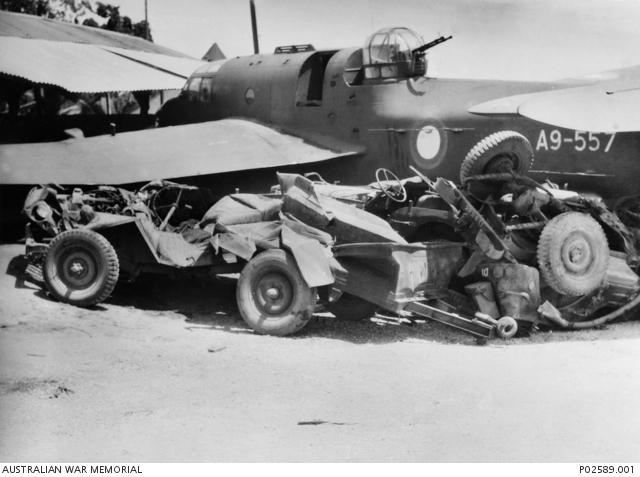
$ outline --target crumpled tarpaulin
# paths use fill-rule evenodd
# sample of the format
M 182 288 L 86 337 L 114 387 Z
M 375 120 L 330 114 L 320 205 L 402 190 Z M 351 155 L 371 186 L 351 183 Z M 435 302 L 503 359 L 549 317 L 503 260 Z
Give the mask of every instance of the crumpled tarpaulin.
M 326 232 L 336 239 L 336 244 L 355 243 L 369 243 L 392 242 L 402 244 L 407 243 L 385 220 L 361 209 L 328 196 L 316 193 L 312 181 L 300 175 L 279 173 L 278 178 L 284 195 L 283 200 L 282 211 L 291 215 L 303 222 Z
M 250 260 L 259 249 L 282 248 L 289 251 L 294 257 L 307 286 L 314 287 L 331 284 L 334 280 L 330 265 L 332 239 L 329 235 L 287 216 L 281 215 L 278 221 L 245 223 L 229 226 L 218 224 L 214 227 L 217 232 L 212 236 L 210 243 L 216 253 L 224 252 L 232 254 L 246 261 Z
M 230 225 L 246 223 L 270 221 L 276 219 L 282 206 L 282 200 L 268 197 L 263 195 L 251 194 L 231 194 L 224 197 L 210 207 L 203 217 L 200 223 L 200 227 L 204 227 L 211 223 L 216 223 Z
M 162 264 L 178 268 L 213 265 L 223 260 L 229 263 L 251 260 L 259 251 L 276 248 L 287 250 L 294 258 L 304 280 L 311 287 L 333 284 L 336 280 L 331 268 L 337 266 L 332 251 L 334 244 L 366 242 L 407 244 L 384 220 L 365 211 L 315 192 L 313 182 L 299 175 L 279 174 L 282 190 L 282 197 L 253 194 L 232 194 L 224 197 L 210 207 L 199 222 L 183 222 L 179 233 L 158 229 L 144 210 L 134 217 L 111 214 L 96 214 L 95 220 L 87 227 L 108 229 L 118 225 L 136 226 L 154 260 Z
M 158 230 L 147 216 L 125 217 L 123 224 L 134 222 L 155 259 L 160 263 L 179 268 L 212 265 L 219 262 L 220 255 L 226 261 L 235 262 L 239 259 L 248 261 L 261 249 L 282 248 L 288 250 L 294 257 L 302 275 L 308 285 L 314 287 L 331 284 L 334 280 L 330 266 L 332 239 L 327 233 L 309 226 L 293 217 L 280 213 L 282 200 L 269 197 L 251 194 L 234 194 L 222 198 L 207 211 L 200 223 L 179 233 Z M 92 228 L 102 228 L 114 222 L 110 219 L 119 216 L 111 214 L 98 214 Z

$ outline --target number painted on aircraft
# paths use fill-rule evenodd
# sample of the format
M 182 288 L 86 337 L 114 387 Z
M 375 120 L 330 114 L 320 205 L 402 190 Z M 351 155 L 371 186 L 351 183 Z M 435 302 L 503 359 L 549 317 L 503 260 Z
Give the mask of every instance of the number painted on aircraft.
M 605 153 L 609 152 L 615 139 L 616 133 L 597 133 L 582 131 L 572 131 L 573 135 L 564 135 L 559 129 L 554 129 L 548 132 L 544 129 L 541 129 L 536 142 L 536 150 L 553 151 L 558 151 L 564 146 L 571 147 L 578 152 L 590 151 L 591 152 L 598 152 L 602 150 Z

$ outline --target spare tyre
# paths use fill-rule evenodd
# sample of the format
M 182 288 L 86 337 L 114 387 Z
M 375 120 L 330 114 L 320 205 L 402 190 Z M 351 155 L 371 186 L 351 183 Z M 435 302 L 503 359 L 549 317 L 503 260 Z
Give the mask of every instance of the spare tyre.
M 533 162 L 534 156 L 533 147 L 527 138 L 518 132 L 506 130 L 494 133 L 479 141 L 469 152 L 462 163 L 460 171 L 460 178 L 461 184 L 465 183 L 469 177 L 486 174 L 512 172 L 522 175 L 527 173 Z
M 542 231 L 537 248 L 537 255 L 540 272 L 543 279 L 550 287 L 559 293 L 571 296 L 579 296 L 589 294 L 601 286 L 605 278 L 609 260 L 609 249 L 606 236 L 600 224 L 589 215 L 578 212 L 566 212 L 557 216 L 547 223 Z
M 45 259 L 43 270 L 43 277 L 48 291 L 59 301 L 83 307 L 93 306 L 103 301 L 110 296 L 117 282 L 119 274 L 119 263 L 117 255 L 113 247 L 105 237 L 91 230 L 77 229 L 64 232 L 54 238 L 50 244 Z

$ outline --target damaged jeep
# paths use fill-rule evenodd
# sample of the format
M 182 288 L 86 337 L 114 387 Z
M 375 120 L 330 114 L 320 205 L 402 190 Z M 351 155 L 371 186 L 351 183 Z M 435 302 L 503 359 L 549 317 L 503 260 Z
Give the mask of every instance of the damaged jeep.
M 403 181 L 394 176 L 387 189 L 379 182 L 373 185 L 393 201 L 381 204 L 379 193 L 376 200 L 365 196 L 360 206 L 384 217 L 404 236 L 415 240 L 451 240 L 464 242 L 469 253 L 468 261 L 457 273 L 459 286 L 474 303 L 476 311 L 494 318 L 509 316 L 518 321 L 522 333 L 537 325 L 579 329 L 597 326 L 631 312 L 639 303 L 640 283 L 637 273 L 640 266 L 640 215 L 637 210 L 638 197 L 618 201 L 614 212 L 597 196 L 565 190 L 549 182 L 539 183 L 526 175 L 534 159 L 533 148 L 525 137 L 515 131 L 500 131 L 485 138 L 472 148 L 462 163 L 459 186 L 441 177 L 433 181 L 412 167 L 417 176 Z M 416 188 L 416 177 L 423 181 L 423 189 Z
M 638 232 L 598 198 L 563 190 L 550 183 L 538 183 L 525 175 L 534 158 L 530 143 L 517 132 L 503 131 L 485 138 L 469 152 L 462 166 L 460 186 L 440 177 L 433 181 L 416 170 L 416 177 L 401 180 L 386 168 L 377 170 L 375 183 L 364 187 L 335 185 L 294 174 L 278 174 L 279 186 L 269 194 L 231 194 L 215 202 L 205 190 L 163 181 L 150 184 L 135 192 L 104 186 L 86 193 L 78 189 L 63 194 L 50 187 L 34 188 L 26 199 L 24 210 L 30 221 L 27 230 L 27 250 L 32 276 L 40 277 L 55 299 L 79 306 L 92 306 L 108 298 L 119 279 L 133 280 L 142 273 L 161 273 L 173 276 L 239 273 L 236 300 L 242 318 L 255 332 L 285 336 L 303 329 L 320 302 L 339 319 L 367 319 L 380 309 L 408 318 L 426 317 L 487 340 L 497 335 L 505 339 L 541 327 L 583 328 L 597 326 L 625 314 L 640 303 Z
M 442 242 L 463 244 L 466 262 L 454 275 L 448 286 L 452 308 L 474 320 L 481 316 L 495 319 L 514 318 L 522 335 L 536 327 L 586 328 L 598 326 L 616 318 L 636 316 L 640 290 L 639 270 L 640 216 L 637 211 L 640 197 L 620 199 L 611 210 L 600 197 L 562 189 L 550 182 L 538 183 L 526 174 L 534 160 L 533 149 L 525 137 L 515 131 L 500 131 L 485 138 L 470 150 L 462 164 L 459 185 L 440 177 L 433 181 L 412 167 L 417 176 L 401 180 L 390 171 L 380 168 L 376 173 L 376 182 L 360 187 L 328 184 L 318 176 L 314 182 L 316 191 L 363 209 L 387 220 L 400 235 L 411 242 L 433 243 Z

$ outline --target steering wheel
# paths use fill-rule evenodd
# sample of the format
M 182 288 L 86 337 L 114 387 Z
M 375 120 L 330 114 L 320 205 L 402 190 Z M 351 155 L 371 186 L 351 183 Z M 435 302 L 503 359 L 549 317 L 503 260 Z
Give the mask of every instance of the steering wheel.
M 407 192 L 404 186 L 398 177 L 391 171 L 385 168 L 380 168 L 376 170 L 375 175 L 378 187 L 391 200 L 401 203 L 407 201 Z M 390 182 L 397 182 L 397 184 L 387 184 Z

